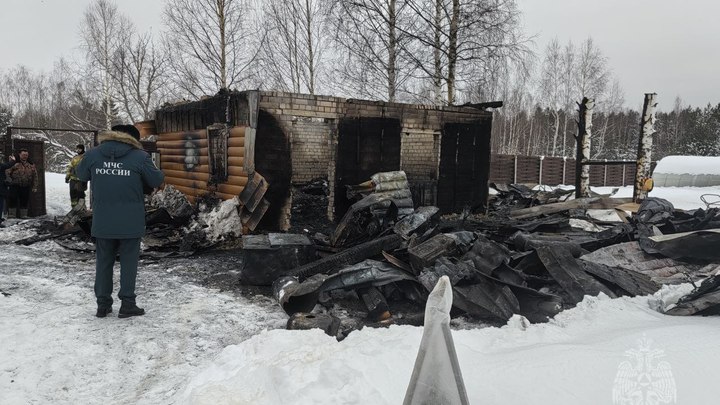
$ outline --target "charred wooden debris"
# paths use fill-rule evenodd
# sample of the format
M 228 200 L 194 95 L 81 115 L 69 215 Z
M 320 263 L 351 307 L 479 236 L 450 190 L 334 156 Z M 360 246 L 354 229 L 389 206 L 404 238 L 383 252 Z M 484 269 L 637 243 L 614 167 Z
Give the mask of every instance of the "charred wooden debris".
M 668 315 L 720 313 L 720 250 L 711 248 L 720 244 L 720 211 L 716 208 L 688 211 L 676 210 L 666 199 L 648 198 L 638 205 L 630 199 L 598 195 L 572 200 L 573 190 L 536 191 L 521 185 L 491 185 L 497 193 L 490 199 L 488 212 L 477 215 L 468 211 L 440 218 L 437 207 L 420 207 L 413 210 L 407 183 L 403 172 L 379 173 L 366 183 L 347 189 L 358 198 L 330 236 L 316 235 L 311 239 L 282 241 L 278 236 L 246 236 L 246 247 L 258 238 L 266 238 L 262 254 L 275 259 L 262 265 L 252 258 L 257 253 L 247 249 L 243 277 L 259 284 L 272 284 L 276 300 L 290 317 L 287 328 L 319 327 L 334 335 L 343 333 L 339 323 L 326 309 L 332 307 L 334 297 L 348 298 L 348 292 L 365 306 L 366 322 L 380 324 L 412 322 L 404 312 L 397 318 L 395 308 L 405 311 L 408 302 L 420 309 L 440 277 L 449 276 L 454 294 L 454 315 L 501 324 L 518 314 L 533 322 L 545 322 L 561 311 L 574 306 L 586 296 L 604 294 L 610 298 L 654 294 L 664 285 L 703 281 L 695 291 L 667 310 Z M 325 256 L 310 261 L 312 247 Z M 277 262 L 283 256 L 297 261 Z

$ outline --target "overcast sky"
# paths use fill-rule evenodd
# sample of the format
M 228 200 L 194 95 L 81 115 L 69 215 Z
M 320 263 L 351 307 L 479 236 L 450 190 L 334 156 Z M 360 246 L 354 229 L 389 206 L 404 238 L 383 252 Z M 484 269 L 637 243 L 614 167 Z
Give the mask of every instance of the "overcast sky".
M 676 96 L 680 96 L 685 104 L 701 106 L 720 103 L 720 45 L 720 0 L 516 0 L 524 14 L 526 30 L 536 35 L 537 54 L 542 55 L 547 42 L 556 36 L 563 45 L 570 39 L 577 45 L 590 35 L 609 59 L 609 63 L 625 91 L 626 106 L 640 109 L 644 92 L 657 92 L 662 110 L 670 110 Z M 4 69 L 19 64 L 24 64 L 36 70 L 51 69 L 54 61 L 61 56 L 69 56 L 76 52 L 79 40 L 78 28 L 84 11 L 91 0 L 0 0 L 0 68 Z M 158 32 L 162 29 L 162 0 L 116 0 L 120 10 L 131 18 L 142 32 L 148 29 Z

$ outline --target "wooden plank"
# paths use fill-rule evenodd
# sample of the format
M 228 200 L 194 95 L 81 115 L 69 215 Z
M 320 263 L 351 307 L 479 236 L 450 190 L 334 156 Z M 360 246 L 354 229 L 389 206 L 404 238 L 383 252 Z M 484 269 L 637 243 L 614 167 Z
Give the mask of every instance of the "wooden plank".
M 183 139 L 178 140 L 168 140 L 156 141 L 157 148 L 176 149 L 185 149 L 188 141 L 192 142 L 193 146 L 200 148 L 206 148 L 208 145 L 208 139 L 195 139 L 191 140 Z M 237 137 L 233 138 L 228 138 L 228 146 L 233 147 L 244 147 L 244 137 Z
M 249 217 L 247 221 L 242 224 L 251 230 L 249 231 L 254 231 L 257 226 L 268 209 L 271 204 L 266 199 L 262 199 L 260 203 L 256 207 Z
M 583 198 L 575 199 L 563 202 L 541 205 L 533 207 L 515 210 L 510 212 L 510 217 L 514 219 L 523 219 L 565 211 L 572 209 L 614 209 L 616 206 L 632 202 L 632 198 L 619 198 L 597 197 L 591 197 L 589 198 Z
M 254 158 L 255 154 L 255 149 L 256 129 L 252 128 L 247 128 L 245 132 L 245 140 L 244 151 L 243 156 L 247 157 L 247 159 L 244 166 L 248 173 L 254 173 L 255 169 L 255 162 Z

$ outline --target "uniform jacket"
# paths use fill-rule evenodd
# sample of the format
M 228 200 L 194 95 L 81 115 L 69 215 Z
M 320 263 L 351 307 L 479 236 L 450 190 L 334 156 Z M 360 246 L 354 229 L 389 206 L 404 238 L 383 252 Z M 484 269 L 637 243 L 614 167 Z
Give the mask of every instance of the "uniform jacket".
M 16 162 L 11 161 L 9 162 L 0 164 L 0 198 L 6 196 L 8 193 L 8 189 L 5 179 L 6 181 L 6 170 L 12 167 L 15 163 Z
M 90 181 L 93 215 L 91 235 L 98 238 L 116 239 L 139 238 L 145 234 L 145 218 L 143 184 L 153 188 L 160 186 L 164 179 L 163 173 L 155 167 L 148 153 L 142 150 L 140 142 L 128 134 L 112 131 L 106 131 L 99 136 L 100 145 L 88 151 L 77 166 L 76 175 L 80 181 Z
M 76 174 L 76 169 L 79 163 L 83 158 L 84 157 L 84 153 L 82 154 L 76 155 L 76 156 L 72 158 L 67 170 L 65 178 L 66 182 L 70 180 L 74 180 L 79 181 L 79 179 Z
M 27 161 L 23 162 L 18 160 L 10 168 L 5 171 L 6 177 L 6 181 L 8 184 L 22 187 L 30 187 L 36 185 L 37 177 L 37 172 L 34 164 Z

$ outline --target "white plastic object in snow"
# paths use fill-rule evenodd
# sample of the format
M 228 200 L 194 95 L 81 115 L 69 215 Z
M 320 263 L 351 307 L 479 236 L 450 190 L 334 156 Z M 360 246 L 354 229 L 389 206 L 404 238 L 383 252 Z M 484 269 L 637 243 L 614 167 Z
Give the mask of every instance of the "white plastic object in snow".
M 448 276 L 442 276 L 437 283 L 427 300 L 425 312 L 424 331 L 415 365 L 403 404 L 408 405 L 465 405 L 469 403 L 451 333 L 449 325 L 453 298 L 452 289 Z

